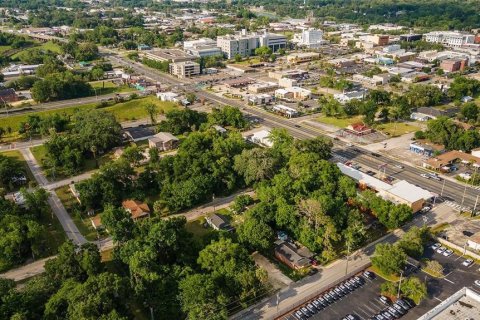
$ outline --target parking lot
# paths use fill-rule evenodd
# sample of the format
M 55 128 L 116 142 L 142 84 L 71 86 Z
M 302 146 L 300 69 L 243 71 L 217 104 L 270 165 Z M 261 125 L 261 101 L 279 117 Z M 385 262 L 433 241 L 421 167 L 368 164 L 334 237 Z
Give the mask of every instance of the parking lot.
M 480 288 L 474 285 L 474 281 L 480 279 L 479 265 L 475 263 L 468 266 L 461 265 L 467 258 L 454 254 L 448 256 L 435 252 L 430 246 L 425 249 L 424 258 L 438 261 L 444 268 L 445 278 L 436 278 L 429 275 L 418 269 L 411 267 L 404 273 L 408 276 L 415 276 L 427 283 L 428 295 L 419 305 L 409 310 L 401 319 L 409 320 L 413 320 L 418 318 L 437 305 L 442 301 L 457 291 L 464 287 L 469 287 L 480 292 Z M 350 314 L 359 319 L 370 319 L 381 311 L 387 307 L 379 300 L 380 290 L 380 286 L 385 280 L 378 277 L 372 280 L 367 278 L 361 277 L 365 280 L 365 284 L 339 299 L 314 315 L 309 318 L 316 320 L 325 319 L 343 319 L 346 315 Z M 296 319 L 288 316 L 284 319 Z

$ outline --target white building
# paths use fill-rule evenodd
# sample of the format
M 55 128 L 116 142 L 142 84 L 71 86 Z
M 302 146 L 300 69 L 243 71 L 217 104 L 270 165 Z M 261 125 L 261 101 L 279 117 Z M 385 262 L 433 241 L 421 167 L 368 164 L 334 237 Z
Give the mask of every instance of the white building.
M 212 39 L 208 38 L 201 38 L 197 40 L 185 41 L 184 40 L 183 46 L 184 50 L 188 51 L 189 50 L 196 47 L 201 46 L 216 46 L 216 41 Z
M 168 101 L 173 102 L 178 96 L 178 94 L 173 92 L 160 92 L 156 94 L 157 98 L 158 98 L 162 101 Z
M 247 139 L 248 140 L 254 143 L 263 145 L 267 147 L 272 147 L 273 143 L 270 138 L 271 129 L 269 128 L 265 128 L 258 131 L 257 131 L 250 135 L 246 137 Z
M 248 97 L 248 102 L 253 105 L 263 105 L 271 103 L 273 100 L 273 99 L 272 95 L 264 93 L 265 94 L 252 95 Z
M 323 39 L 323 33 L 321 30 L 315 29 L 307 29 L 298 34 L 295 34 L 293 40 L 291 41 L 297 43 L 298 46 L 306 47 L 312 49 L 317 49 L 322 45 L 326 43 L 327 43 L 327 41 Z
M 279 104 L 277 105 L 276 105 L 272 108 L 274 112 L 280 113 L 281 114 L 289 118 L 291 118 L 296 116 L 300 113 L 295 109 L 284 105 Z
M 366 92 L 364 91 L 353 91 L 351 92 L 350 92 L 334 94 L 334 99 L 341 103 L 341 104 L 345 104 L 350 101 L 355 99 L 359 100 L 363 100 L 365 98 L 366 94 Z
M 170 74 L 174 75 L 180 78 L 184 78 L 193 76 L 201 74 L 200 73 L 200 66 L 198 63 L 190 61 L 182 61 L 184 62 L 172 63 L 169 66 L 169 70 Z
M 197 40 L 186 41 L 183 43 L 183 47 L 186 52 L 192 55 L 200 57 L 204 57 L 221 55 L 222 53 L 221 49 L 217 45 L 217 41 L 209 38 L 201 38 Z
M 475 36 L 472 34 L 454 31 L 434 31 L 423 35 L 426 42 L 438 43 L 449 46 L 456 47 L 461 46 L 465 44 L 473 44 L 474 42 Z
M 229 60 L 233 58 L 238 54 L 244 57 L 246 57 L 254 54 L 254 50 L 262 46 L 269 46 L 274 52 L 281 48 L 285 48 L 287 43 L 287 38 L 283 35 L 279 35 L 265 32 L 261 34 L 255 33 L 248 34 L 244 28 L 240 33 L 233 35 L 229 35 L 217 37 L 217 45 Z

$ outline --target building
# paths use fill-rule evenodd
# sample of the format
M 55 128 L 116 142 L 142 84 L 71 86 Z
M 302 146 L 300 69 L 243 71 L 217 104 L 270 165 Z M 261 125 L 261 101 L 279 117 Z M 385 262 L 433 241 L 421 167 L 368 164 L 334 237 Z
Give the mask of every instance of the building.
M 417 212 L 421 210 L 426 200 L 431 199 L 434 195 L 428 191 L 403 180 L 401 180 L 393 184 L 393 185 L 376 178 L 342 163 L 336 163 L 341 172 L 353 179 L 359 184 L 360 188 L 368 188 L 376 191 L 378 196 L 396 204 L 405 204 L 411 208 L 413 212 Z
M 259 82 L 255 83 L 248 85 L 247 90 L 248 92 L 255 93 L 263 93 L 273 91 L 279 87 L 280 86 L 276 83 L 272 82 Z
M 122 207 L 128 212 L 131 214 L 133 220 L 136 221 L 140 219 L 145 218 L 150 216 L 150 210 L 147 204 L 141 202 L 137 200 L 124 200 L 122 203 Z
M 323 39 L 323 33 L 321 30 L 315 29 L 309 28 L 311 29 L 304 30 L 300 33 L 294 35 L 292 42 L 296 43 L 297 45 L 301 47 L 305 47 L 311 49 L 316 49 L 320 48 L 323 44 L 327 43 L 327 41 Z
M 226 56 L 229 59 L 234 58 L 237 54 L 243 57 L 254 55 L 254 50 L 262 46 L 269 46 L 274 52 L 281 48 L 286 48 L 287 42 L 287 36 L 275 34 L 265 32 L 261 34 L 257 33 L 253 33 L 247 34 L 245 29 L 234 35 L 228 35 L 217 37 L 217 45 Z
M 351 66 L 355 65 L 355 61 L 354 59 L 344 58 L 334 58 L 336 59 L 331 59 L 327 61 L 330 64 L 334 67 L 337 68 L 342 68 Z
M 440 64 L 440 68 L 445 72 L 450 72 L 463 71 L 466 66 L 468 66 L 468 59 L 444 59 L 446 60 L 442 60 Z
M 359 136 L 369 134 L 374 132 L 374 129 L 370 127 L 363 123 L 359 122 L 360 123 L 354 123 L 348 126 L 347 127 L 345 130 L 352 134 Z
M 4 103 L 9 103 L 13 102 L 18 101 L 18 97 L 14 89 L 12 88 L 0 88 L 0 102 L 2 105 L 2 107 Z
M 197 57 L 189 54 L 181 50 L 177 49 L 154 49 L 156 50 L 151 50 L 143 52 L 143 56 L 148 59 L 163 62 L 178 63 L 176 62 L 192 61 L 196 59 Z
M 480 158 L 470 154 L 464 152 L 453 150 L 429 159 L 423 162 L 423 167 L 434 170 L 441 170 L 443 167 L 448 166 L 459 160 L 464 163 L 467 164 L 471 163 L 474 166 L 480 167 Z
M 168 132 L 159 132 L 153 136 L 148 139 L 150 149 L 151 148 L 155 148 L 161 151 L 165 151 L 172 150 L 177 148 L 179 143 L 179 139 L 170 133 Z
M 201 57 L 215 56 L 222 55 L 222 52 L 216 41 L 209 38 L 201 38 L 197 40 L 184 41 L 183 46 L 184 51 L 194 56 Z
M 319 53 L 313 52 L 299 52 L 301 53 L 297 53 L 289 54 L 287 57 L 287 62 L 290 63 L 302 63 L 311 61 L 319 59 L 320 55 Z
M 171 92 L 160 92 L 156 94 L 157 98 L 158 98 L 162 101 L 171 101 L 169 102 L 175 101 L 175 99 L 179 96 L 177 93 Z
M 197 63 L 192 61 L 185 61 L 181 62 L 171 63 L 169 66 L 169 70 L 170 74 L 177 76 L 179 78 L 186 78 L 201 74 L 200 73 L 200 64 Z
M 275 71 L 271 71 L 268 73 L 268 77 L 274 79 L 279 80 L 285 78 L 294 80 L 298 80 L 307 79 L 309 76 L 307 71 L 299 69 L 295 69 L 293 70 Z
M 282 115 L 288 118 L 296 117 L 299 113 L 296 109 L 283 105 L 279 104 L 277 105 L 275 105 L 272 109 L 273 111 Z
M 435 145 L 416 141 L 411 143 L 410 142 L 409 149 L 410 151 L 417 154 L 429 157 L 433 156 L 435 152 L 442 152 L 444 148 L 440 145 Z
M 278 240 L 275 243 L 276 245 L 274 249 L 274 253 L 276 258 L 288 266 L 292 269 L 296 270 L 305 268 L 311 266 L 310 259 L 301 255 L 294 246 L 294 245 L 284 241 Z
M 399 40 L 402 41 L 410 42 L 417 41 L 422 39 L 422 35 L 420 34 L 415 34 L 409 33 L 411 34 L 406 34 L 400 35 Z
M 463 319 L 478 319 L 478 315 L 480 314 L 480 294 L 476 291 L 467 287 L 463 287 L 452 295 L 443 300 L 436 306 L 417 319 L 418 320 L 430 320 Z
M 304 100 L 310 98 L 311 94 L 310 90 L 299 87 L 290 87 L 288 88 L 275 90 L 275 98 L 283 100 Z
M 90 218 L 91 223 L 93 228 L 98 231 L 104 229 L 104 226 L 101 220 L 101 216 L 97 214 L 97 215 L 93 216 L 95 217 Z
M 334 94 L 334 99 L 341 103 L 341 104 L 345 104 L 350 101 L 355 99 L 359 100 L 363 100 L 364 99 L 366 95 L 366 91 L 352 91 L 350 92 Z
M 203 46 L 216 46 L 216 41 L 212 39 L 208 38 L 201 38 L 197 40 L 185 41 L 183 43 L 183 48 L 186 52 L 187 51 L 196 47 Z
M 273 99 L 272 95 L 268 94 L 260 94 L 258 95 L 252 95 L 248 97 L 248 103 L 252 105 L 265 105 L 270 103 L 274 100 Z
M 437 43 L 453 47 L 459 47 L 466 44 L 473 44 L 476 37 L 472 34 L 454 31 L 434 31 L 423 35 L 426 42 Z
M 224 216 L 215 214 L 212 214 L 208 216 L 207 215 L 206 220 L 207 224 L 211 226 L 214 229 L 218 231 L 223 230 L 227 231 L 231 231 L 234 229 L 233 228 L 228 221 Z
M 271 130 L 270 128 L 265 128 L 260 130 L 259 130 L 247 136 L 246 137 L 247 140 L 253 143 L 259 144 L 263 145 L 267 147 L 273 147 L 273 142 L 269 139 Z

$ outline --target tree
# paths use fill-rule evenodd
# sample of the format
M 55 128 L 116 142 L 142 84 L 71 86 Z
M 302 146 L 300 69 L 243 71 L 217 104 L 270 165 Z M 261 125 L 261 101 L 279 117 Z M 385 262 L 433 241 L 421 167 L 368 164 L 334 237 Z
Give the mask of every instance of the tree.
M 185 109 L 181 110 L 173 110 L 166 113 L 166 120 L 161 121 L 158 127 L 159 131 L 163 131 L 170 132 L 175 135 L 184 134 L 182 133 L 198 130 L 203 123 L 207 122 L 207 117 L 206 113 L 200 112 L 195 111 L 190 109 Z
M 253 203 L 254 201 L 252 197 L 248 194 L 243 194 L 236 197 L 235 198 L 233 203 L 231 206 L 232 210 L 237 214 L 243 213 L 247 207 L 249 205 Z
M 194 93 L 190 92 L 186 94 L 186 98 L 189 103 L 189 104 L 193 104 L 196 100 L 196 95 Z
M 426 269 L 431 272 L 435 275 L 443 275 L 443 271 L 444 269 L 443 267 L 438 261 L 434 260 L 429 260 L 426 262 L 425 269 Z
M 274 157 L 269 149 L 258 148 L 247 150 L 243 150 L 241 154 L 236 156 L 234 160 L 234 168 L 236 172 L 243 176 L 244 180 L 247 185 L 267 179 L 271 179 L 277 170 L 278 160 Z
M 398 242 L 398 246 L 408 255 L 418 259 L 423 255 L 425 245 L 426 245 L 430 238 L 430 234 L 428 229 L 426 227 L 420 228 L 414 226 L 402 236 L 402 239 Z
M 137 146 L 133 145 L 128 147 L 124 149 L 122 156 L 124 158 L 135 167 L 139 166 L 142 160 L 146 159 L 145 158 L 143 154 L 143 150 Z
M 480 92 L 480 81 L 462 76 L 457 76 L 450 85 L 448 92 L 448 96 L 453 99 L 460 99 L 465 96 L 474 96 Z
M 313 153 L 321 159 L 325 160 L 330 159 L 331 155 L 331 150 L 333 146 L 332 140 L 324 136 L 320 136 L 312 139 L 300 140 L 294 140 L 294 149 L 298 152 L 306 152 Z
M 104 210 L 102 217 L 102 223 L 109 232 L 113 240 L 121 244 L 131 239 L 133 239 L 134 235 L 135 225 L 133 220 L 131 214 L 122 208 L 116 208 L 111 205 L 107 205 Z
M 98 47 L 93 43 L 89 42 L 85 43 L 80 43 L 75 51 L 75 58 L 80 61 L 89 61 L 93 60 L 97 58 L 99 53 Z
M 156 124 L 157 120 L 158 111 L 157 106 L 153 103 L 149 103 L 145 105 L 145 109 L 148 114 L 150 118 L 151 122 L 152 125 Z
M 96 67 L 91 70 L 91 77 L 97 80 L 103 79 L 105 73 L 103 69 L 98 67 Z
M 469 102 L 464 104 L 461 108 L 460 113 L 462 117 L 469 121 L 471 120 L 475 122 L 478 121 L 478 118 L 480 114 L 480 110 L 476 103 L 472 102 Z
M 372 258 L 372 264 L 379 269 L 379 270 L 387 275 L 395 274 L 402 270 L 405 264 L 406 260 L 406 255 L 401 248 L 397 246 L 386 243 L 387 244 L 380 244 L 376 245 L 374 256 Z
M 242 57 L 241 55 L 237 53 L 238 54 L 235 54 L 234 58 L 235 62 L 240 62 L 242 61 Z
M 264 61 L 268 61 L 268 60 L 270 56 L 273 52 L 271 48 L 267 46 L 262 46 L 260 47 L 255 49 L 255 55 L 260 56 L 261 60 Z
M 19 161 L 11 157 L 8 157 L 0 153 L 0 186 L 5 189 L 10 190 L 16 185 L 21 181 L 16 179 L 22 176 L 25 176 L 25 172 L 24 169 Z
M 243 129 L 247 127 L 248 123 L 241 112 L 237 107 L 225 106 L 222 108 L 213 108 L 211 113 L 208 116 L 208 124 L 213 125 L 228 126 L 239 129 Z
M 244 223 L 241 224 L 237 230 L 237 233 L 241 242 L 246 244 L 250 247 L 255 250 L 266 251 L 272 246 L 273 242 L 274 232 L 271 227 L 262 221 L 260 221 L 252 217 L 247 214 Z
M 22 187 L 21 192 L 25 199 L 25 204 L 27 209 L 31 214 L 35 216 L 36 219 L 40 219 L 49 213 L 51 209 L 48 203 L 48 199 L 50 195 L 46 190 L 42 188 L 38 188 L 32 191 L 28 191 Z
M 401 282 L 400 289 L 403 295 L 404 295 L 411 299 L 417 304 L 427 296 L 427 288 L 426 284 L 416 277 L 410 277 Z

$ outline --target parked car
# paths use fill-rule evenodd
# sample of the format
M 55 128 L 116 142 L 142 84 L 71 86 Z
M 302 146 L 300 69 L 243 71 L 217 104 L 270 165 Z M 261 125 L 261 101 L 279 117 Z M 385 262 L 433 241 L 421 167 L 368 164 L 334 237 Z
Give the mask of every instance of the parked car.
M 441 244 L 440 243 L 436 243 L 432 245 L 431 244 L 431 249 L 435 250 L 440 247 L 441 247 Z
M 436 252 L 440 254 L 441 254 L 447 249 L 443 247 L 438 247 L 440 248 L 437 248 Z
M 433 207 L 427 206 L 426 206 L 422 208 L 421 211 L 422 213 L 426 213 L 430 211 L 432 208 Z
M 406 314 L 406 310 L 404 310 L 397 302 L 392 305 L 399 314 L 402 315 Z
M 385 296 L 381 295 L 380 297 L 379 295 L 379 301 L 386 305 L 390 305 L 390 301 L 389 298 L 388 298 Z
M 444 251 L 443 254 L 443 255 L 447 257 L 452 255 L 453 253 L 453 251 L 449 249 L 448 249 Z
M 363 276 L 369 279 L 373 279 L 375 278 L 375 274 L 372 272 L 367 270 L 367 272 L 366 270 L 363 274 Z
M 463 266 L 468 267 L 473 264 L 473 260 L 472 259 L 468 259 L 462 262 L 462 264 Z
M 475 285 L 480 287 L 480 280 L 475 280 L 474 283 Z

